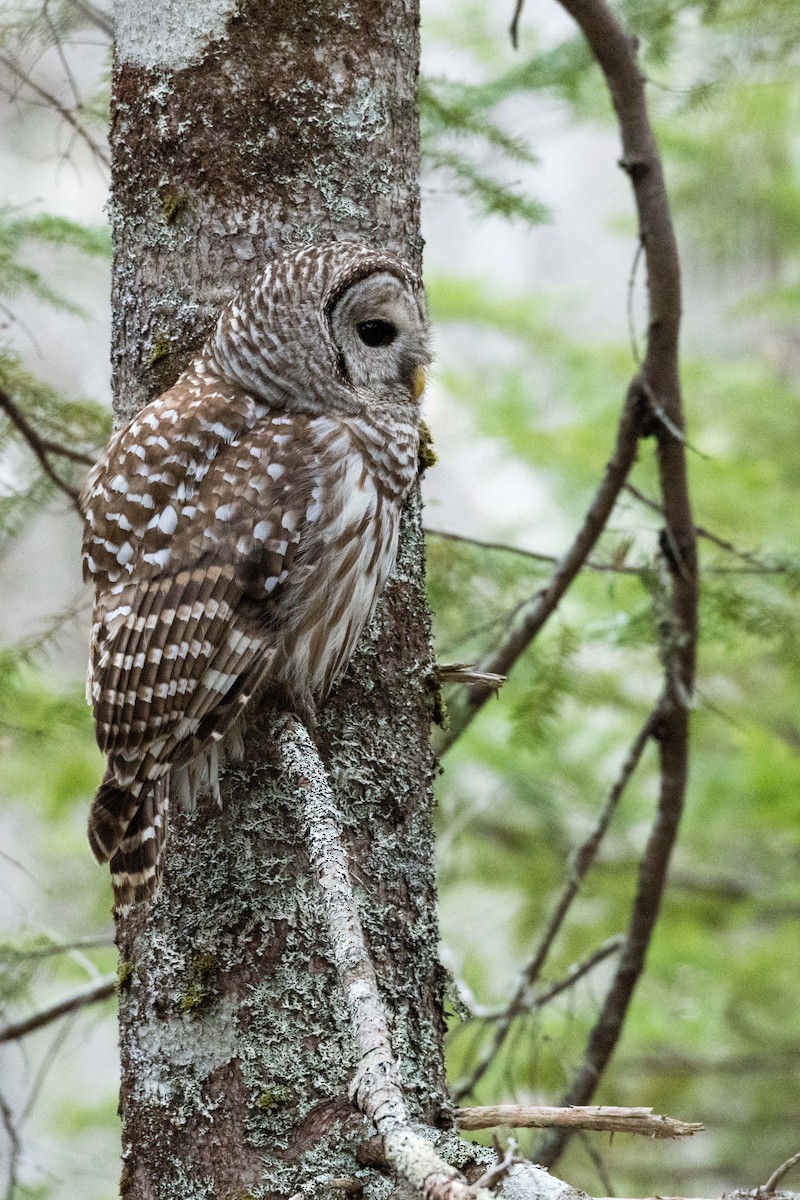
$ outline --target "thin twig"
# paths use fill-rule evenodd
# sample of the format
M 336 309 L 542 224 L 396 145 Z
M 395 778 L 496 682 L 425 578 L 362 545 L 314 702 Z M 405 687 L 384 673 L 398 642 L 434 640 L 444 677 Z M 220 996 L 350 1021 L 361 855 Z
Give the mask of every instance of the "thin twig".
M 751 552 L 741 550 L 731 542 L 714 533 L 703 526 L 695 524 L 693 528 L 696 537 L 709 541 L 720 549 L 734 556 L 751 565 L 757 573 L 787 573 L 792 569 L 785 566 L 766 563 L 756 555 Z M 664 512 L 663 506 L 628 482 L 624 489 L 645 506 L 663 516 Z
M 474 546 L 483 549 L 516 555 L 544 564 L 556 565 L 559 561 L 558 556 L 530 550 L 500 542 L 485 540 L 453 532 L 425 527 L 424 531 L 427 536 Z M 635 566 L 587 560 L 584 565 L 587 569 L 600 573 L 611 573 L 641 576 L 642 572 L 648 569 L 647 565 Z
M 113 37 L 113 20 L 98 8 L 85 0 L 69 0 L 74 8 L 85 16 L 87 20 L 98 28 L 110 39 Z
M 49 12 L 49 0 L 44 0 L 42 7 L 42 15 L 50 33 L 63 71 L 69 85 L 76 108 L 80 108 L 83 102 L 72 71 L 70 67 L 64 51 L 60 34 Z
M 67 108 L 52 94 L 44 89 L 31 78 L 12 58 L 7 55 L 0 53 L 0 62 L 22 82 L 44 101 L 46 106 L 50 107 L 56 111 L 66 123 L 70 125 L 78 136 L 82 138 L 95 156 L 106 168 L 110 168 L 110 161 L 107 154 L 94 140 L 75 115 Z
M 621 935 L 613 935 L 584 959 L 572 967 L 563 978 L 554 982 L 535 996 L 530 1006 L 532 1010 L 539 1009 L 571 988 L 602 962 L 616 953 L 621 949 L 623 942 Z
M 518 49 L 518 39 L 519 25 L 525 0 L 516 0 L 515 7 L 509 30 L 512 45 L 514 49 Z
M 478 1180 L 475 1187 L 493 1190 L 498 1186 L 506 1176 L 512 1167 L 523 1161 L 517 1154 L 518 1147 L 515 1139 L 509 1137 L 505 1153 L 501 1155 L 499 1143 L 495 1145 L 498 1153 L 498 1161 L 487 1169 Z
M 768 1180 L 758 1191 L 765 1194 L 769 1194 L 774 1192 L 780 1182 L 791 1169 L 800 1162 L 800 1151 L 783 1162 L 772 1174 Z
M 47 439 L 43 439 L 5 390 L 0 389 L 0 407 L 22 436 L 37 459 L 44 473 L 69 500 L 79 515 L 83 516 L 79 491 L 70 485 L 55 471 L 50 462 L 49 455 L 54 453 L 83 462 L 84 458 L 75 458 L 77 452 L 69 451 L 65 453 L 62 448 Z M 89 466 L 93 464 L 86 456 Z
M 630 383 L 618 425 L 615 448 L 593 500 L 570 548 L 559 561 L 548 583 L 520 608 L 515 621 L 506 636 L 478 665 L 479 670 L 492 674 L 507 675 L 556 609 L 573 580 L 584 565 L 602 533 L 635 460 L 640 434 L 641 396 L 638 377 Z M 474 684 L 453 697 L 448 706 L 449 726 L 437 741 L 436 750 L 441 755 L 458 739 L 493 692 L 486 685 Z
M 107 999 L 114 994 L 117 978 L 116 974 L 101 977 L 73 993 L 35 1012 L 26 1018 L 11 1023 L 0 1029 L 0 1043 L 17 1040 L 45 1026 L 62 1017 L 94 1003 Z
M 615 1191 L 610 1175 L 602 1155 L 596 1145 L 596 1141 L 591 1138 L 589 1132 L 580 1129 L 576 1135 L 586 1154 L 596 1171 L 602 1188 L 607 1196 L 614 1197 Z
M 704 567 L 704 573 L 712 575 L 785 575 L 800 572 L 800 564 L 767 563 L 748 553 L 740 551 L 730 543 L 695 524 L 695 534 L 713 542 L 720 548 L 751 564 L 748 568 L 711 566 Z M 556 555 L 531 550 L 507 543 L 484 539 L 425 526 L 425 537 L 434 537 L 491 551 L 513 555 L 539 563 L 554 565 L 559 561 Z M 631 564 L 618 563 L 588 559 L 584 564 L 585 569 L 599 573 L 617 574 L 641 578 L 645 573 L 652 573 L 654 565 L 650 559 Z M 662 509 L 632 485 L 626 482 L 624 489 L 660 513 Z M 507 624 L 513 614 L 505 614 L 492 624 Z M 471 633 L 485 632 L 485 626 Z
M 565 991 L 570 991 L 582 979 L 613 954 L 617 954 L 626 940 L 621 934 L 615 934 L 604 942 L 569 970 L 562 979 L 557 980 L 531 997 L 523 1012 L 534 1013 L 559 996 L 563 996 Z M 504 1019 L 506 1008 L 499 1008 L 483 1014 L 483 1019 L 488 1020 Z
M 340 831 L 340 817 L 322 760 L 305 727 L 293 716 L 285 716 L 275 734 L 282 769 L 300 804 L 310 861 L 322 893 L 332 954 L 348 1010 L 358 1063 L 350 1094 L 356 1106 L 373 1124 L 382 1139 L 387 1162 L 426 1200 L 489 1200 L 491 1194 L 484 1189 L 476 1191 L 459 1171 L 445 1162 L 426 1139 L 412 1127 L 405 1100 L 399 1068 L 392 1049 L 388 1021 L 357 908 Z
M 500 1105 L 459 1108 L 455 1114 L 459 1128 L 473 1130 L 501 1127 L 516 1128 L 561 1128 L 633 1133 L 656 1138 L 673 1138 L 692 1135 L 703 1130 L 704 1126 L 697 1122 L 686 1122 L 653 1113 L 653 1108 L 601 1106 L 563 1107 L 530 1105 Z
M 574 855 L 567 878 L 534 954 L 521 973 L 515 992 L 495 1028 L 490 1042 L 470 1073 L 453 1087 L 452 1094 L 457 1101 L 472 1092 L 499 1052 L 515 1019 L 529 1007 L 528 995 L 539 975 L 557 935 L 588 871 L 593 862 L 621 798 L 650 740 L 654 735 L 660 719 L 660 705 L 657 704 L 648 716 L 632 744 L 595 824 Z
M 114 946 L 113 938 L 102 935 L 62 943 L 54 942 L 50 944 L 12 951 L 14 956 L 21 961 L 26 961 L 66 954 L 87 949 Z
M 4 1194 L 4 1200 L 13 1200 L 17 1189 L 17 1167 L 21 1153 L 21 1141 L 15 1125 L 12 1110 L 2 1094 L 0 1094 L 0 1118 L 3 1124 L 9 1144 L 8 1169 Z
M 526 1001 L 523 1012 L 530 1013 L 537 1011 L 562 994 L 567 991 L 609 957 L 619 951 L 625 941 L 621 935 L 613 935 L 582 960 L 571 967 L 565 976 L 532 995 Z M 480 1006 L 475 1003 L 474 998 L 464 982 L 453 977 L 459 992 L 459 996 L 470 1019 L 474 1020 L 492 1022 L 505 1019 L 507 1012 L 507 1006 L 497 1007 Z
M 51 439 L 40 436 L 40 444 L 46 452 L 66 459 L 80 465 L 86 466 L 90 468 L 94 466 L 97 461 L 96 457 L 83 451 L 80 451 L 68 446 L 63 446 Z
M 562 1099 L 563 1106 L 585 1106 L 590 1099 L 618 1041 L 635 986 L 641 972 L 660 906 L 670 856 L 682 810 L 681 804 L 685 775 L 674 777 L 665 766 L 664 737 L 676 710 L 685 713 L 682 698 L 675 690 L 681 688 L 675 660 L 675 634 L 673 614 L 666 613 L 660 630 L 665 668 L 665 691 L 648 720 L 652 722 L 648 736 L 658 741 L 660 757 L 660 790 L 656 816 L 639 866 L 637 888 L 622 951 L 615 974 L 596 1021 L 590 1033 L 584 1059 Z M 570 1135 L 568 1129 L 561 1129 L 546 1137 L 535 1152 L 536 1160 L 549 1167 L 561 1153 Z
M 632 357 L 637 367 L 641 366 L 642 359 L 639 348 L 635 320 L 634 309 L 635 287 L 639 266 L 644 249 L 643 239 L 639 238 L 633 260 L 628 283 L 627 312 Z

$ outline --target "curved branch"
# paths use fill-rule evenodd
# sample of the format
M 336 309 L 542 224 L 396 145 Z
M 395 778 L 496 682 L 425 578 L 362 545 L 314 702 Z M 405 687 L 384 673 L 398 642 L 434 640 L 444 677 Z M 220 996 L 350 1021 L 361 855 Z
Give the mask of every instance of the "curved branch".
M 665 529 L 661 540 L 664 598 L 659 626 L 664 685 L 656 736 L 660 761 L 660 787 L 657 813 L 639 869 L 638 884 L 625 943 L 615 976 L 588 1042 L 584 1060 L 564 1098 L 564 1104 L 587 1104 L 616 1046 L 635 987 L 642 970 L 661 903 L 669 863 L 683 809 L 687 781 L 689 708 L 694 686 L 697 634 L 697 549 L 687 482 L 683 412 L 678 371 L 678 354 L 681 307 L 679 259 L 660 158 L 647 112 L 644 81 L 636 60 L 635 45 L 604 0 L 558 0 L 580 27 L 605 77 L 617 115 L 623 146 L 621 165 L 631 178 L 648 275 L 649 317 L 646 358 L 640 370 L 646 387 L 666 419 L 655 422 L 648 431 L 655 435 Z M 556 1161 L 570 1134 L 560 1129 L 544 1141 L 538 1160 L 547 1167 Z
M 100 977 L 73 993 L 18 1021 L 10 1023 L 0 1030 L 0 1043 L 19 1039 L 70 1013 L 114 995 L 117 983 L 117 974 Z
M 79 500 L 80 492 L 65 481 L 51 465 L 49 455 L 54 454 L 91 467 L 95 463 L 89 456 L 73 450 L 62 448 L 52 441 L 41 436 L 18 406 L 4 390 L 0 388 L 0 407 L 20 434 L 38 461 L 44 473 L 58 489 L 68 497 L 72 505 L 82 518 L 84 514 Z

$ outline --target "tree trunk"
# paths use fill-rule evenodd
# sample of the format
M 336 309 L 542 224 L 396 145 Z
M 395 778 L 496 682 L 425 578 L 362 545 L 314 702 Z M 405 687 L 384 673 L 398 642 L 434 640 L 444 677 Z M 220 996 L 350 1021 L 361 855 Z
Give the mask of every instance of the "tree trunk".
M 420 266 L 417 111 L 418 17 L 416 0 L 323 0 L 311 5 L 294 0 L 119 1 L 112 103 L 115 409 L 120 422 L 172 383 L 202 341 L 220 305 L 244 278 L 282 247 L 350 235 L 395 249 Z M 348 1022 L 330 961 L 316 885 L 309 872 L 295 804 L 270 764 L 269 731 L 255 722 L 249 734 L 247 759 L 223 778 L 224 810 L 174 818 L 160 893 L 147 909 L 119 922 L 123 1149 L 122 1196 L 127 1200 L 289 1195 L 325 1191 L 324 1182 L 356 1175 L 368 1194 L 385 1196 L 391 1185 L 379 1168 L 359 1166 L 359 1149 L 371 1132 L 347 1100 L 353 1065 Z M 434 1124 L 445 1097 L 430 814 L 432 766 L 428 737 L 432 700 L 432 662 L 424 588 L 419 496 L 415 494 L 405 514 L 398 570 L 347 674 L 322 716 L 317 736 L 343 811 L 350 861 L 412 1111 Z

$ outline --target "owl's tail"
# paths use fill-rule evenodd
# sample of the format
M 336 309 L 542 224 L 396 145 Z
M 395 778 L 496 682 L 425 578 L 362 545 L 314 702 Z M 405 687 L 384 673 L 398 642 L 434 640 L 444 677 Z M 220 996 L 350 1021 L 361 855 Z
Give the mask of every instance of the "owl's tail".
M 158 780 L 143 796 L 138 788 L 128 789 L 121 787 L 109 772 L 99 788 L 90 812 L 88 833 L 90 845 L 99 863 L 110 861 L 115 908 L 125 913 L 132 905 L 148 898 L 155 892 L 161 874 L 161 853 L 166 840 L 168 809 L 168 779 Z

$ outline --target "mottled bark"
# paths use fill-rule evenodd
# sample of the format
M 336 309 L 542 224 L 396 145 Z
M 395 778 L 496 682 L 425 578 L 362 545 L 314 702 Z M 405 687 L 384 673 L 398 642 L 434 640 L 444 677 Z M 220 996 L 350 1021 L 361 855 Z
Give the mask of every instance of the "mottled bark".
M 398 250 L 419 267 L 417 115 L 418 16 L 414 0 L 296 2 L 197 0 L 183 5 L 124 0 L 118 6 L 112 130 L 115 259 L 113 352 L 116 413 L 120 421 L 172 383 L 206 333 L 220 303 L 248 273 L 281 247 L 351 234 Z M 225 811 L 176 817 L 161 892 L 148 910 L 120 923 L 123 1158 L 122 1196 L 127 1200 L 159 1200 L 337 1193 L 346 1177 L 356 1177 L 369 1196 L 385 1196 L 395 1185 L 381 1167 L 360 1165 L 360 1150 L 371 1131 L 347 1099 L 355 1061 L 347 1019 L 324 933 L 320 894 L 310 874 L 295 799 L 277 778 L 267 716 L 250 729 L 247 761 L 224 776 Z M 350 861 L 412 1114 L 435 1124 L 445 1098 L 430 819 L 432 762 L 428 744 L 432 679 L 419 506 L 415 495 L 405 515 L 398 571 L 343 683 L 322 715 L 317 737 L 344 815 Z

